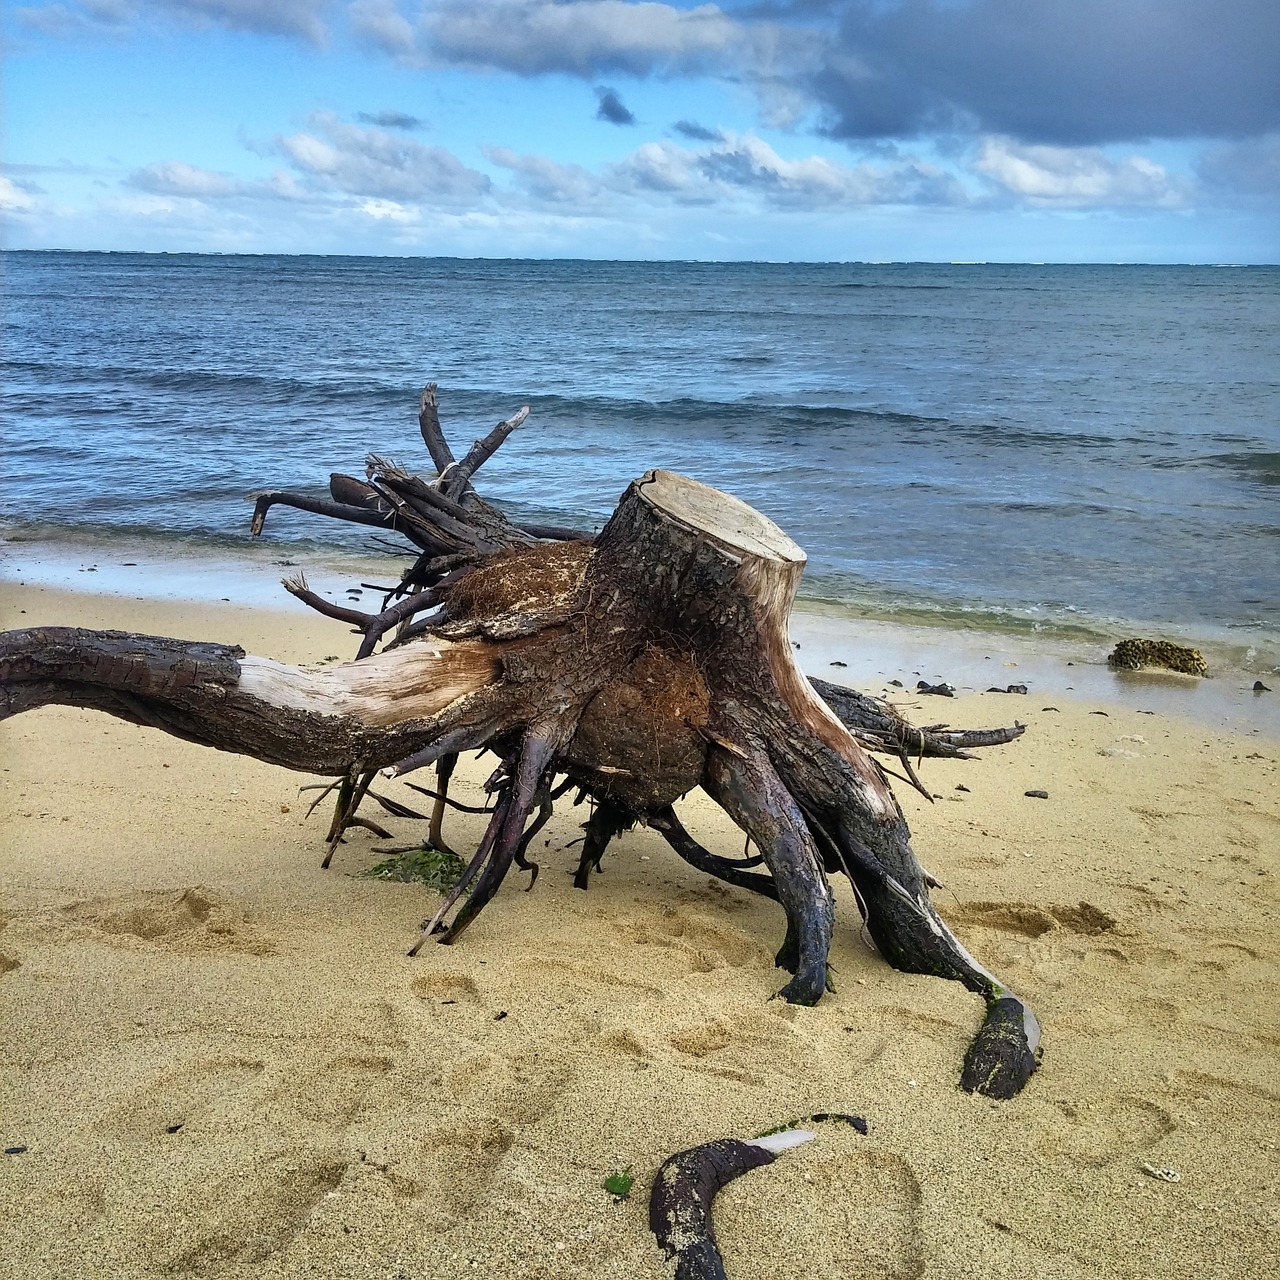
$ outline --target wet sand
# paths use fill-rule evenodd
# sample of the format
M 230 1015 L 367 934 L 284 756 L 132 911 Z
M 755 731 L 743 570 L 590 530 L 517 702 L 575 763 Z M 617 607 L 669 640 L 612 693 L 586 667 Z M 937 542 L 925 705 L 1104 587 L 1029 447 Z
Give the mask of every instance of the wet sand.
M 82 711 L 52 707 L 3 723 L 0 864 L 0 1138 L 23 1151 L 0 1162 L 4 1269 L 15 1277 L 613 1277 L 636 1280 L 670 1274 L 646 1227 L 648 1181 L 667 1154 L 716 1136 L 749 1136 L 819 1110 L 862 1115 L 870 1133 L 824 1124 L 817 1141 L 732 1184 L 716 1202 L 716 1224 L 732 1280 L 802 1277 L 1130 1278 L 1271 1276 L 1280 1247 L 1274 1185 L 1280 1117 L 1276 973 L 1280 784 L 1277 739 L 1052 685 L 1047 671 L 1026 696 L 971 693 L 953 700 L 903 698 L 913 719 L 976 726 L 1026 721 L 1026 736 L 971 761 L 922 763 L 935 803 L 898 786 L 922 862 L 946 884 L 935 900 L 969 947 L 1036 1007 L 1045 1031 L 1045 1063 L 1019 1099 L 998 1105 L 957 1090 L 960 1059 L 981 1018 L 981 1002 L 954 983 L 890 971 L 861 939 L 852 894 L 839 887 L 835 993 L 811 1011 L 776 1002 L 780 909 L 694 873 L 645 830 L 619 840 L 586 894 L 570 887 L 582 810 L 562 809 L 539 840 L 537 888 L 514 876 L 457 945 L 404 954 L 438 898 L 421 886 L 355 878 L 384 842 L 356 831 L 322 873 L 323 813 L 306 820 L 305 778 Z M 315 661 L 352 648 L 342 629 L 311 614 L 4 586 L 3 626 L 55 623 L 115 627 L 229 642 L 287 661 Z M 798 627 L 811 670 L 877 692 L 912 669 L 860 667 L 852 634 L 843 671 Z M 683 805 L 690 828 L 718 853 L 737 854 L 742 837 L 703 799 Z M 447 832 L 461 850 L 475 846 L 480 818 L 452 815 Z M 636 1191 L 623 1203 L 604 1192 L 603 1178 L 629 1166 Z M 460 777 L 458 799 L 478 799 L 482 763 Z M 417 824 L 386 818 L 399 844 L 416 838 Z M 979 655 L 1005 685 L 1023 671 Z M 386 792 L 421 805 L 401 783 Z

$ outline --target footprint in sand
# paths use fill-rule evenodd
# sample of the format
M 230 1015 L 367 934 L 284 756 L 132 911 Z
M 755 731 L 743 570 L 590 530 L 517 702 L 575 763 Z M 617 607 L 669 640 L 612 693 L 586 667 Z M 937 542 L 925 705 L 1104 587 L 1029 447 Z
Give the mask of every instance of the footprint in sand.
M 941 911 L 948 921 L 961 926 L 974 926 L 1034 938 L 1042 936 L 1056 927 L 1057 921 L 1046 911 L 1029 904 L 1012 902 L 967 902 L 954 907 L 942 906 Z
M 475 1005 L 480 1003 L 477 983 L 468 975 L 459 971 L 439 970 L 414 978 L 410 984 L 410 989 L 416 997 L 429 1004 L 454 1004 L 463 1003 Z
M 446 1231 L 482 1202 L 515 1138 L 512 1130 L 494 1116 L 474 1116 L 460 1122 L 440 1125 L 402 1144 L 388 1155 L 386 1165 L 380 1167 L 398 1198 L 415 1200 L 415 1221 L 426 1231 Z
M 196 1240 L 170 1259 L 165 1269 L 175 1275 L 203 1275 L 220 1273 L 230 1264 L 259 1264 L 286 1249 L 327 1195 L 340 1185 L 347 1168 L 347 1160 L 332 1152 L 305 1150 L 284 1152 L 256 1165 L 251 1178 L 238 1171 L 209 1184 L 205 1200 L 209 1213 L 191 1219 L 199 1223 Z
M 767 954 L 758 941 L 735 927 L 702 914 L 676 908 L 670 908 L 658 915 L 645 915 L 615 923 L 615 928 L 633 943 L 671 948 L 687 955 L 693 972 L 708 972 L 717 968 L 746 966 L 768 959 Z
M 63 919 L 85 927 L 109 943 L 130 947 L 142 944 L 180 951 L 237 951 L 257 955 L 275 954 L 274 942 L 251 927 L 246 916 L 213 891 L 201 886 L 186 889 L 143 891 L 71 904 L 58 912 Z
M 504 1122 L 517 1127 L 532 1124 L 545 1117 L 568 1087 L 574 1073 L 570 1065 L 533 1054 L 515 1054 L 507 1057 L 481 1052 L 458 1059 L 443 1075 L 443 1087 L 456 1099 L 464 1103 L 481 1102 Z
M 820 1276 L 851 1280 L 917 1280 L 925 1274 L 921 1186 L 911 1166 L 890 1151 L 862 1149 L 847 1149 L 789 1154 L 787 1158 L 729 1184 L 715 1199 L 716 1230 L 728 1275 L 794 1276 L 796 1258 L 819 1252 Z
M 1235 942 L 1226 941 L 1212 943 L 1199 958 L 1194 961 L 1195 967 L 1216 972 L 1227 972 L 1260 959 L 1259 952 L 1249 946 Z
M 256 1059 L 233 1057 L 191 1060 L 164 1073 L 139 1089 L 118 1098 L 97 1123 L 104 1132 L 139 1141 L 152 1141 L 157 1136 L 201 1121 L 234 1095 L 252 1085 L 262 1073 L 265 1063 Z
M 387 1057 L 371 1055 L 367 1056 L 340 1056 L 331 1060 L 318 1070 L 280 1093 L 279 1098 L 304 1118 L 333 1127 L 341 1127 L 350 1123 L 366 1104 L 367 1095 L 390 1070 L 393 1062 Z
M 670 1044 L 681 1053 L 694 1057 L 701 1058 L 725 1048 L 732 1042 L 733 1037 L 728 1025 L 718 1020 L 701 1025 L 683 1029 L 668 1037 Z
M 1053 1104 L 1051 1118 L 1036 1144 L 1043 1153 L 1064 1157 L 1091 1166 L 1101 1166 L 1118 1159 L 1129 1159 L 1147 1151 L 1175 1129 L 1175 1125 L 1169 1113 L 1153 1102 L 1133 1096 L 1118 1095 L 1086 1099 L 1074 1102 L 1060 1101 Z
M 955 924 L 975 926 L 1036 939 L 1059 927 L 1082 936 L 1098 936 L 1114 930 L 1118 923 L 1117 919 L 1091 903 L 1082 901 L 1076 904 L 1050 905 L 1043 908 L 1021 902 L 965 902 L 954 908 L 942 907 L 943 914 Z

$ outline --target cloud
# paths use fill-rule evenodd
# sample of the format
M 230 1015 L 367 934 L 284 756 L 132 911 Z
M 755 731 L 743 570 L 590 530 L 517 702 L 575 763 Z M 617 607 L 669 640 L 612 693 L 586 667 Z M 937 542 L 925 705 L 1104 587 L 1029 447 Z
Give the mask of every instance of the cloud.
M 617 91 L 600 85 L 595 91 L 598 99 L 597 119 L 619 126 L 633 126 L 636 122 L 635 116 L 623 103 Z
M 646 0 L 433 0 L 411 6 L 409 17 L 395 0 L 357 0 L 350 10 L 354 27 L 364 38 L 399 59 L 410 62 L 502 70 L 525 76 L 559 72 L 590 79 L 609 72 L 633 75 L 709 73 L 751 77 L 772 75 L 812 41 L 806 29 L 737 21 L 713 3 L 687 8 Z
M 966 204 L 970 199 L 959 180 L 912 157 L 898 157 L 886 163 L 846 165 L 819 155 L 787 160 L 757 136 L 729 135 L 708 146 L 687 147 L 670 140 L 644 143 L 627 156 L 594 172 L 540 155 L 521 155 L 508 148 L 490 147 L 485 153 L 490 162 L 511 172 L 523 196 L 536 207 L 583 215 L 619 214 L 629 205 L 720 206 L 748 211 L 768 209 L 806 212 L 899 203 Z
M 282 200 L 302 203 L 315 202 L 315 192 L 302 185 L 293 173 L 281 170 L 262 180 L 244 180 L 179 161 L 170 160 L 150 165 L 131 172 L 123 181 L 122 185 L 137 192 L 163 200 L 165 208 L 173 208 L 172 199 L 205 203 L 241 200 Z
M 878 166 L 868 163 L 846 165 L 819 155 L 787 160 L 757 136 L 728 135 L 712 146 L 693 150 L 668 141 L 646 143 L 609 171 L 609 182 L 616 190 L 649 198 L 667 198 L 685 204 L 746 203 L 799 211 L 910 203 L 944 204 L 967 203 L 968 197 L 958 181 L 938 168 L 908 157 Z
M 419 130 L 426 123 L 418 117 L 398 111 L 385 110 L 374 113 L 359 112 L 356 117 L 360 122 L 381 128 L 408 131 Z
M 80 0 L 72 5 L 59 3 L 19 8 L 14 12 L 22 24 L 43 34 L 60 37 L 111 33 L 150 20 L 175 20 L 186 25 L 215 26 L 237 31 L 295 38 L 314 44 L 322 43 L 329 33 L 325 19 L 334 7 L 335 0 L 137 0 L 132 4 L 121 0 Z
M 938 130 L 998 133 L 1023 141 L 1063 145 L 1090 145 L 1145 138 L 1242 137 L 1280 127 L 1280 6 L 1273 0 L 1028 0 L 851 0 L 822 69 L 808 80 L 808 89 L 825 110 L 830 134 L 843 138 L 905 137 Z
M 487 195 L 491 186 L 489 177 L 466 166 L 448 150 L 390 134 L 383 130 L 343 123 L 331 112 L 317 112 L 310 120 L 310 130 L 276 139 L 275 147 L 307 182 L 316 187 L 376 199 L 411 202 L 439 207 L 469 207 Z
M 539 204 L 582 207 L 594 203 L 601 193 L 600 180 L 582 166 L 562 164 L 541 155 L 520 155 L 507 147 L 490 147 L 485 150 L 485 155 L 492 163 L 513 173 L 521 190 Z
M 720 140 L 722 135 L 717 131 L 709 129 L 693 121 L 685 120 L 675 122 L 673 129 L 683 137 L 696 141 L 712 142 Z
M 1007 138 L 987 138 L 983 143 L 973 167 L 1011 196 L 1031 206 L 1071 208 L 1133 206 L 1174 207 L 1184 203 L 1185 194 L 1161 166 L 1144 157 L 1135 155 L 1114 161 L 1097 149 L 1018 144 Z
M 33 190 L 30 184 L 17 183 L 6 177 L 0 175 L 0 214 L 9 215 L 18 215 L 32 212 L 36 209 L 38 189 Z
M 224 174 L 197 167 L 180 161 L 165 161 L 136 170 L 125 179 L 125 184 L 133 189 L 153 195 L 172 196 L 200 199 L 221 199 L 253 193 L 253 186 Z
M 34 6 L 18 6 L 13 9 L 14 16 L 22 26 L 45 35 L 57 38 L 66 38 L 75 36 L 112 34 L 127 28 L 137 17 L 136 7 L 121 0 L 81 0 L 80 4 L 66 5 L 59 3 Z
M 1197 167 L 1198 176 L 1207 187 L 1221 193 L 1247 196 L 1280 197 L 1280 131 L 1256 139 L 1212 148 L 1203 155 Z
M 910 158 L 879 166 L 864 162 L 850 167 L 820 156 L 786 160 L 759 138 L 750 135 L 726 140 L 710 150 L 699 163 L 705 174 L 740 189 L 755 191 L 773 204 L 792 207 L 849 206 L 879 204 L 936 204 L 965 203 L 966 197 L 958 182 L 938 168 Z

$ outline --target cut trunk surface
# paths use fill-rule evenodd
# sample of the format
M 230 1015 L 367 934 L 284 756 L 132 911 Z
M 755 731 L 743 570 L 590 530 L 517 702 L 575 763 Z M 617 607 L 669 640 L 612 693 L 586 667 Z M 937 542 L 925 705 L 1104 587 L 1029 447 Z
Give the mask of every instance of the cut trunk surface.
M 439 791 L 431 832 L 437 843 L 449 773 L 458 752 L 490 747 L 503 762 L 489 785 L 497 797 L 487 830 L 462 879 L 422 938 L 451 943 L 495 894 L 512 863 L 537 875 L 526 851 L 557 797 L 575 785 L 596 801 L 575 883 L 584 889 L 610 841 L 638 821 L 652 826 L 694 867 L 779 901 L 787 923 L 777 962 L 793 975 L 779 993 L 792 1002 L 814 1004 L 825 992 L 835 903 L 829 875 L 847 876 L 877 948 L 896 968 L 955 979 L 986 998 L 989 1015 L 966 1059 L 962 1084 L 1000 1098 L 1015 1094 L 1035 1068 L 1039 1036 L 1031 1011 L 967 953 L 935 911 L 901 811 L 883 772 L 796 666 L 786 624 L 806 556 L 776 525 L 738 499 L 668 471 L 652 470 L 628 488 L 597 537 L 538 542 L 527 532 L 493 549 L 507 520 L 475 497 L 465 468 L 486 443 L 481 440 L 460 464 L 431 452 L 443 474 L 435 487 L 379 465 L 382 483 L 360 508 L 388 521 L 400 510 L 381 493 L 396 493 L 425 528 L 434 515 L 448 520 L 455 547 L 425 546 L 401 598 L 378 615 L 355 615 L 366 638 L 357 662 L 322 668 L 293 667 L 224 646 L 110 632 L 38 627 L 0 637 L 0 716 L 56 702 L 91 707 L 204 744 L 340 780 L 330 855 L 379 770 L 398 776 L 438 763 Z M 701 848 L 681 826 L 672 805 L 700 785 L 750 838 L 760 857 L 733 861 Z M 466 548 L 467 513 L 479 510 L 485 546 Z M 335 485 L 350 507 L 358 507 L 361 491 Z

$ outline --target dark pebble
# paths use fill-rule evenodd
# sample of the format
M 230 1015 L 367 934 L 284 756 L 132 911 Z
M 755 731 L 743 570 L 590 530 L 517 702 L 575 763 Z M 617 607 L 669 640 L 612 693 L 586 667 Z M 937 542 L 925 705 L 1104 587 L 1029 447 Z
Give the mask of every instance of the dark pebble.
M 892 687 L 903 688 L 904 686 L 902 681 L 896 679 L 894 679 L 888 682 Z
M 834 660 L 829 663 L 830 666 L 837 667 L 845 668 L 848 664 L 846 662 L 838 660 Z
M 1042 708 L 1042 712 L 1059 712 L 1059 708 L 1055 706 L 1047 706 Z
M 1272 691 L 1270 687 L 1265 685 L 1258 679 L 1253 686 L 1253 692 L 1268 692 Z
M 1006 693 L 1013 694 L 1026 695 L 1028 692 L 1028 686 L 1020 684 L 1010 684 L 1007 688 Z
M 1047 790 L 1034 789 L 1033 790 L 1029 790 L 1024 793 L 1025 797 L 1047 799 L 1049 798 Z
M 1097 710 L 1089 711 L 1089 714 L 1097 715 L 1105 717 L 1108 717 L 1109 714 L 1104 711 Z
M 957 791 L 969 793 L 970 789 L 966 785 L 962 784 L 956 784 L 954 789 Z
M 16 1145 L 5 1148 L 5 1155 L 19 1155 L 27 1152 L 29 1148 L 25 1145 Z
M 945 682 L 930 686 L 925 680 L 920 680 L 917 685 L 917 693 L 949 697 L 955 697 L 955 689 Z
M 184 1126 L 184 1122 L 177 1122 L 166 1127 L 166 1132 L 169 1134 L 175 1134 L 182 1130 Z
M 494 1015 L 494 1021 L 500 1021 L 506 1019 L 508 1015 L 507 1011 L 501 1010 Z

